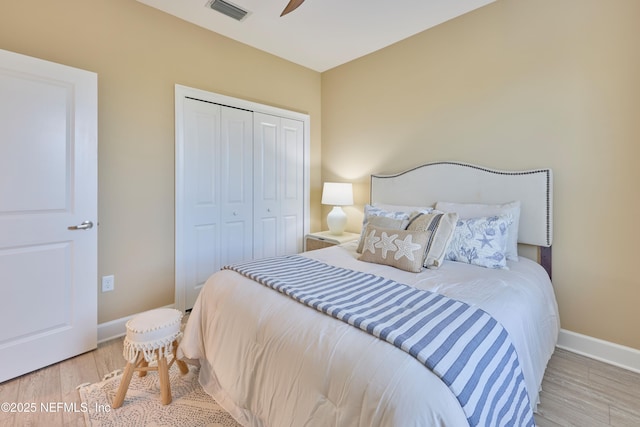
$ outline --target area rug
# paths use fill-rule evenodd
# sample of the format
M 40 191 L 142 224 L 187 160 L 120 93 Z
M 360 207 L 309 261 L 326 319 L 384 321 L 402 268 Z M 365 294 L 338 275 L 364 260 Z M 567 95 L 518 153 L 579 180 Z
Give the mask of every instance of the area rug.
M 145 426 L 149 427 L 174 426 L 241 427 L 238 423 L 204 391 L 198 382 L 199 368 L 189 365 L 189 373 L 181 375 L 175 363 L 169 371 L 173 401 L 168 405 L 162 405 L 160 401 L 160 390 L 157 372 L 150 372 L 143 378 L 134 373 L 123 405 L 115 410 L 110 406 L 121 380 L 121 373 L 117 372 L 98 383 L 78 387 L 82 403 L 86 425 L 93 427 L 108 427 Z

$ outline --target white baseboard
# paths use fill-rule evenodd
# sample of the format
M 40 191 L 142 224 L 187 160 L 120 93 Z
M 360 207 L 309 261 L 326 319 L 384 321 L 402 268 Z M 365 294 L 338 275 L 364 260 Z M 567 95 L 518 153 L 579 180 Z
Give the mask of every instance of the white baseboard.
M 99 324 L 97 329 L 98 331 L 97 338 L 98 344 L 113 339 L 124 336 L 126 333 L 126 322 L 138 314 L 134 314 L 129 316 L 103 323 Z M 174 308 L 174 304 L 173 304 L 158 308 Z
M 579 354 L 632 371 L 640 373 L 640 350 L 635 349 L 573 332 L 567 330 L 561 329 L 558 340 L 557 347 Z

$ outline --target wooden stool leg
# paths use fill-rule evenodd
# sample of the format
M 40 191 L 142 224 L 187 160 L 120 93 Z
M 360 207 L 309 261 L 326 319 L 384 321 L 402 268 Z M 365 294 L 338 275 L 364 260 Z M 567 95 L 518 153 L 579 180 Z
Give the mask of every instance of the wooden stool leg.
M 114 408 L 118 408 L 123 405 L 124 399 L 126 394 L 134 371 L 136 366 L 141 355 L 139 355 L 134 363 L 128 362 L 126 366 L 118 389 L 113 401 L 112 406 Z
M 159 351 L 157 362 L 158 364 L 158 373 L 161 391 L 161 401 L 163 405 L 169 404 L 172 400 L 169 375 L 167 361 L 163 354 Z
M 144 357 L 143 358 L 140 362 L 140 367 L 142 368 L 146 368 L 148 367 L 148 363 Z M 146 376 L 148 371 L 145 369 L 141 370 L 139 370 L 138 373 L 139 377 L 143 377 Z
M 179 360 L 177 357 L 178 340 L 174 340 L 173 345 L 173 356 L 175 361 L 178 366 L 181 373 L 183 375 L 187 374 L 189 371 L 189 369 L 187 365 L 183 360 Z

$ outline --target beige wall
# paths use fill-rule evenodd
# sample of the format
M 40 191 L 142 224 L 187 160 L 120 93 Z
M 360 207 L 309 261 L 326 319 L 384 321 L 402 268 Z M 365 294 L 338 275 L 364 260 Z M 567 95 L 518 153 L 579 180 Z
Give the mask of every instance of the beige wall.
M 0 5 L 0 48 L 96 72 L 98 76 L 99 116 L 99 276 L 115 273 L 115 292 L 99 294 L 99 324 L 156 307 L 172 304 L 174 300 L 174 87 L 176 83 L 305 113 L 311 115 L 311 140 L 312 228 L 319 228 L 320 192 L 320 82 L 320 74 L 192 25 L 132 0 L 63 0 L 50 2 L 3 1 Z
M 640 349 L 640 281 L 636 263 L 640 255 L 640 165 L 640 24 L 640 0 L 501 0 L 380 51 L 322 74 L 322 180 L 351 180 L 357 183 L 357 204 L 368 202 L 368 174 L 378 172 L 396 172 L 422 163 L 443 160 L 458 160 L 502 169 L 553 168 L 555 182 L 554 282 L 564 329 Z M 361 215 L 351 207 L 350 229 L 357 232 Z
M 10 1 L 0 3 L 0 48 L 97 72 L 99 79 L 99 275 L 116 274 L 116 291 L 99 295 L 99 323 L 174 302 L 174 280 L 174 159 L 173 88 L 176 83 L 311 114 L 312 231 L 327 227 L 320 213 L 320 160 L 323 180 L 350 180 L 355 182 L 357 204 L 368 202 L 368 174 L 376 172 L 395 172 L 427 161 L 458 160 L 507 169 L 553 167 L 555 178 L 554 283 L 565 329 L 640 349 L 640 309 L 640 283 L 634 268 L 640 231 L 634 220 L 640 216 L 640 168 L 634 164 L 640 156 L 640 69 L 639 28 L 640 4 L 637 0 L 502 0 L 368 56 L 321 74 L 305 69 L 184 22 L 131 0 L 65 0 L 41 3 Z M 350 229 L 357 232 L 362 212 L 350 207 Z

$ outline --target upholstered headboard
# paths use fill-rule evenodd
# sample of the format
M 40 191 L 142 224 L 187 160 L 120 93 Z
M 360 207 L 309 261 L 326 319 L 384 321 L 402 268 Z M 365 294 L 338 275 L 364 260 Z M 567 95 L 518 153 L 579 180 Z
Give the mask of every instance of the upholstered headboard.
M 371 175 L 371 202 L 402 205 L 432 206 L 439 201 L 466 203 L 505 203 L 517 200 L 521 201 L 521 208 L 518 238 L 519 243 L 549 248 L 540 252 L 541 262 L 551 275 L 550 261 L 553 232 L 552 209 L 553 193 L 552 169 L 540 169 L 520 171 L 505 171 L 457 162 L 436 162 L 422 165 L 403 172 L 391 175 Z M 544 257 L 549 257 L 546 267 Z

